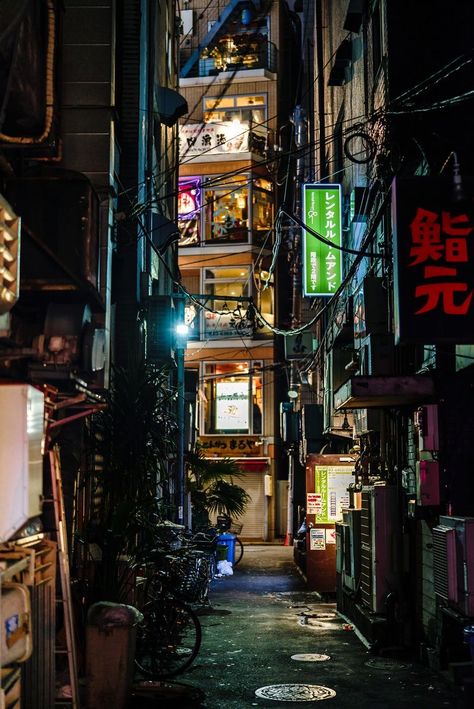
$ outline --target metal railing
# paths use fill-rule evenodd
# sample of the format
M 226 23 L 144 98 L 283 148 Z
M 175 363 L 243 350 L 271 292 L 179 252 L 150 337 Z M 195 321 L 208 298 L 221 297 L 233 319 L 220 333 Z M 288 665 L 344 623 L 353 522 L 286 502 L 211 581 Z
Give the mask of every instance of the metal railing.
M 277 70 L 277 49 L 274 43 L 266 40 L 259 42 L 255 48 L 249 44 L 243 46 L 240 52 L 236 52 L 229 57 L 216 59 L 213 57 L 204 57 L 199 59 L 188 74 L 188 77 L 199 77 L 216 76 L 224 72 L 228 72 L 243 71 L 257 69 L 266 69 L 274 74 Z

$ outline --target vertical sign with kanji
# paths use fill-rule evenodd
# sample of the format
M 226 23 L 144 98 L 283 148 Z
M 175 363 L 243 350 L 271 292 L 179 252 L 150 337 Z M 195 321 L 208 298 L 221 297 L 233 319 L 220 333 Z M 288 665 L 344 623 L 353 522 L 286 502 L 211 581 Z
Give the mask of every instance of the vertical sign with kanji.
M 341 185 L 324 184 L 304 184 L 303 189 L 303 213 L 302 217 L 305 225 L 325 239 L 322 240 L 304 228 L 302 237 L 303 245 L 303 293 L 307 296 L 331 296 L 336 292 L 341 282 L 342 272 L 342 261 L 340 247 L 342 243 L 341 202 Z
M 353 481 L 353 466 L 335 465 L 315 465 L 314 469 L 315 481 L 315 494 L 319 503 L 315 519 L 316 523 L 333 523 L 342 519 L 342 509 L 349 507 L 349 498 L 348 487 Z
M 444 342 L 474 343 L 474 227 L 472 201 L 461 204 L 452 200 L 452 179 L 421 178 L 395 179 L 392 188 L 392 213 L 394 236 L 394 308 L 396 341 L 432 344 Z M 467 191 L 472 183 L 470 179 L 465 185 Z

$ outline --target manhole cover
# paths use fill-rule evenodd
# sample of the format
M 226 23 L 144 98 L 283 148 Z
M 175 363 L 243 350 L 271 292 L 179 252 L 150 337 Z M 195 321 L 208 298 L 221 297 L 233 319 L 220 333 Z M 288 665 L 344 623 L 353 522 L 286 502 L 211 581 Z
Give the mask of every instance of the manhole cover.
M 405 669 L 409 667 L 407 664 L 388 659 L 380 658 L 373 658 L 365 663 L 365 665 L 374 669 L 387 670 L 392 670 Z
M 330 659 L 330 656 L 325 654 L 311 653 L 305 653 L 303 654 L 296 654 L 291 656 L 292 660 L 303 662 L 320 662 L 325 661 Z
M 278 701 L 303 702 L 317 701 L 332 698 L 336 696 L 336 692 L 329 688 L 320 685 L 298 684 L 281 684 L 277 685 L 272 685 L 261 688 L 255 691 L 256 697 Z

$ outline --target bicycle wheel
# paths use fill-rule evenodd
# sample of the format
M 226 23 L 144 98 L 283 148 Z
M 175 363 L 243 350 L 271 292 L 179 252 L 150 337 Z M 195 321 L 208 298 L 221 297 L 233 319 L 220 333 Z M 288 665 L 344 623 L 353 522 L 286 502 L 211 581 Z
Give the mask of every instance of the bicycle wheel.
M 191 664 L 199 652 L 202 636 L 200 622 L 191 608 L 176 599 L 170 598 L 157 598 L 146 603 L 143 609 L 144 621 L 137 627 L 137 634 L 135 662 L 138 669 L 144 676 L 156 679 L 173 677 L 187 669 Z
M 240 562 L 243 556 L 244 551 L 244 547 L 242 542 L 241 541 L 237 536 L 235 539 L 235 552 L 234 567 Z

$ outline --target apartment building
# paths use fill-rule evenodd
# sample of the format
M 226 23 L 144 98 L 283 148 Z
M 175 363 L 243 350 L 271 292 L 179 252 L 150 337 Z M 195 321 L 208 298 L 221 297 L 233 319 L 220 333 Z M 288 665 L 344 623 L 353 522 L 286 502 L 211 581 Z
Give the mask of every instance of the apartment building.
M 236 458 L 244 473 L 241 483 L 252 497 L 242 522 L 244 538 L 270 540 L 284 532 L 287 464 L 280 445 L 277 415 L 285 373 L 279 366 L 275 330 L 279 316 L 275 295 L 284 258 L 274 263 L 275 221 L 280 199 L 278 184 L 279 163 L 275 158 L 283 124 L 288 121 L 295 99 L 294 69 L 297 52 L 298 19 L 284 3 L 231 0 L 227 3 L 190 1 L 181 10 L 182 22 L 180 92 L 188 102 L 189 112 L 179 131 L 179 177 L 178 214 L 181 237 L 179 245 L 179 266 L 183 285 L 193 297 L 186 302 L 186 315 L 190 330 L 184 366 L 198 373 L 199 387 L 198 441 L 209 456 Z

